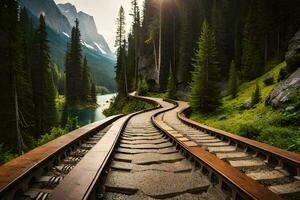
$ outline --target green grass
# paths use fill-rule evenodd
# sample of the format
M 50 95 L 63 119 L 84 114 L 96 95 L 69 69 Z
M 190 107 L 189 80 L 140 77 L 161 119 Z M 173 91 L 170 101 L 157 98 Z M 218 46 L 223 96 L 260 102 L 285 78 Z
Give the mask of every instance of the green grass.
M 220 109 L 216 112 L 207 114 L 193 113 L 190 117 L 191 119 L 210 126 L 221 129 L 263 142 L 282 148 L 297 152 L 300 152 L 300 131 L 299 126 L 292 122 L 290 118 L 288 118 L 289 114 L 284 111 L 284 108 L 274 109 L 270 106 L 265 106 L 265 101 L 269 94 L 272 90 L 276 83 L 270 86 L 265 86 L 263 82 L 264 78 L 270 74 L 272 74 L 276 82 L 280 69 L 286 66 L 285 62 L 278 65 L 267 73 L 253 81 L 242 84 L 239 88 L 237 97 L 233 99 L 229 96 L 223 97 L 222 102 L 223 103 Z M 249 110 L 241 110 L 240 106 L 248 100 L 250 99 L 253 92 L 255 90 L 256 82 L 258 82 L 261 89 L 261 101 Z
M 163 93 L 152 92 L 148 92 L 147 96 L 153 97 L 162 98 L 162 99 L 167 98 L 168 94 L 167 96 L 167 92 Z
M 104 115 L 108 117 L 109 116 L 120 114 L 124 114 L 131 113 L 143 110 L 150 109 L 154 107 L 153 105 L 140 100 L 132 99 L 120 98 L 122 97 L 116 96 L 118 97 L 114 98 L 108 109 L 104 110 Z

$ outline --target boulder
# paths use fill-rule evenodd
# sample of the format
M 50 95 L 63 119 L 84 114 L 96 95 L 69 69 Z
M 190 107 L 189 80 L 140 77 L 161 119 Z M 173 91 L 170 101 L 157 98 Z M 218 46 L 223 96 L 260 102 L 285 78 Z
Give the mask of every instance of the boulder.
M 283 104 L 288 102 L 289 100 L 289 96 L 292 90 L 300 88 L 300 68 L 297 69 L 299 70 L 297 70 L 289 76 L 286 80 L 281 82 L 276 86 L 274 88 L 270 94 L 269 95 L 266 101 L 266 105 L 272 105 L 272 107 L 278 107 Z
M 300 31 L 295 34 L 295 35 L 291 40 L 289 45 L 288 50 L 285 56 L 285 57 L 287 64 L 288 71 L 289 73 L 292 72 L 297 69 L 300 65 Z

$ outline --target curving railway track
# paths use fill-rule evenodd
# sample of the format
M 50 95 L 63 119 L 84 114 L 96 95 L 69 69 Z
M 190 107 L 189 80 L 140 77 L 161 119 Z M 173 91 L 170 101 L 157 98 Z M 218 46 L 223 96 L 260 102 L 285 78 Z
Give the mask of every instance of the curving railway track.
M 189 108 L 186 102 L 171 102 L 178 104 L 178 107 L 170 111 L 163 114 L 162 120 L 177 131 L 196 143 L 200 147 L 214 155 L 244 173 L 249 177 L 259 182 L 273 192 L 285 199 L 300 199 L 300 158 L 299 154 L 293 153 L 251 140 L 244 138 L 219 130 L 196 123 L 186 118 L 184 112 Z
M 299 199 L 297 172 L 299 155 L 287 154 L 286 158 L 278 159 L 281 151 L 276 153 L 276 162 L 274 162 L 274 155 L 265 153 L 260 147 L 255 148 L 248 143 L 239 138 L 226 134 L 214 129 L 197 124 L 188 120 L 181 112 L 189 107 L 181 102 L 169 102 L 156 98 L 132 97 L 141 99 L 153 103 L 156 108 L 123 116 L 116 116 L 82 128 L 40 147 L 9 163 L 0 167 L 0 199 L 73 199 L 127 199 L 131 200 L 150 199 L 268 199 L 280 199 L 281 197 L 289 199 Z

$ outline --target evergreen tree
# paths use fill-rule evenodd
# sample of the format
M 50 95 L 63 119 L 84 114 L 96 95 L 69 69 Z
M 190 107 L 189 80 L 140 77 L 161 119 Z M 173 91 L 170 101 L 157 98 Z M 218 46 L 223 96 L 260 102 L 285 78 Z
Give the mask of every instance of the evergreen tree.
M 149 88 L 147 83 L 144 79 L 140 79 L 138 85 L 137 94 L 141 96 L 146 96 L 148 94 Z
M 19 106 L 20 121 L 20 125 L 21 131 L 25 129 L 31 129 L 34 122 L 34 104 L 33 99 L 32 82 L 31 75 L 32 57 L 31 59 L 33 44 L 34 30 L 33 25 L 29 17 L 25 8 L 22 8 L 20 12 L 19 32 L 20 36 L 19 36 L 21 47 L 19 50 L 21 52 L 22 56 L 21 60 L 21 64 L 16 71 L 17 90 Z
M 52 72 L 50 62 L 50 53 L 48 43 L 46 28 L 45 20 L 43 14 L 40 17 L 40 24 L 38 29 L 35 34 L 34 43 L 34 51 L 33 55 L 34 57 L 34 61 L 32 67 L 32 73 L 33 94 L 35 106 L 36 135 L 37 138 L 39 135 L 44 133 L 49 130 L 51 126 L 55 125 L 57 118 L 55 103 L 55 89 L 53 81 Z
M 97 99 L 96 88 L 94 81 L 93 81 L 91 85 L 91 88 L 90 93 L 91 99 L 93 103 L 97 103 Z
M 16 152 L 22 153 L 21 152 L 24 148 L 23 140 L 20 129 L 19 101 L 18 97 L 17 88 L 17 71 L 21 68 L 22 62 L 22 57 L 20 37 L 20 33 L 18 30 L 18 2 L 15 0 L 5 0 L 0 2 L 0 43 L 1 41 L 0 50 L 0 58 L 1 62 L 0 69 L 1 70 L 0 77 L 0 88 L 2 92 L 0 96 L 1 109 L 0 110 L 0 124 L 1 132 L 0 130 L 1 141 L 4 142 L 5 146 Z
M 117 49 L 117 55 L 119 55 L 123 45 L 124 45 L 124 41 L 126 41 L 125 20 L 125 13 L 123 7 L 121 6 L 119 10 L 117 21 L 117 30 L 116 35 L 115 46 Z
M 75 27 L 72 28 L 71 44 L 69 49 L 69 53 L 67 50 L 66 57 L 65 67 L 66 69 L 66 96 L 67 104 L 72 105 L 70 106 L 74 105 L 82 100 L 80 97 L 81 97 L 82 74 L 82 57 L 81 40 L 80 38 L 81 36 L 79 28 L 79 22 L 77 18 L 75 22 Z
M 127 59 L 127 67 L 128 65 L 127 71 L 128 89 L 130 91 L 136 90 L 135 89 L 135 85 L 136 79 L 135 75 L 136 71 L 135 59 L 136 61 L 135 54 L 135 41 L 132 33 L 131 32 L 128 36 L 128 42 Z
M 88 100 L 89 93 L 90 89 L 89 70 L 86 57 L 85 56 L 83 64 L 82 77 L 82 81 L 81 85 L 82 83 L 81 99 L 83 102 Z
M 232 61 L 230 67 L 229 77 L 228 86 L 228 95 L 230 95 L 234 98 L 236 97 L 238 88 L 238 77 L 236 67 L 234 61 Z
M 251 80 L 261 75 L 264 71 L 264 32 L 262 20 L 263 20 L 262 13 L 262 9 L 260 0 L 254 0 L 251 4 L 248 15 L 246 20 L 243 34 L 242 53 L 242 78 L 247 81 Z
M 134 74 L 132 74 L 134 81 L 134 87 L 137 88 L 138 84 L 138 69 L 139 59 L 140 33 L 140 13 L 138 5 L 137 0 L 132 0 L 131 3 L 132 7 L 131 10 L 131 14 L 133 17 L 133 25 L 132 23 L 133 36 L 134 48 Z
M 197 46 L 197 41 L 199 37 L 201 25 L 204 19 L 205 15 L 205 11 L 203 1 L 195 0 L 186 0 L 182 1 L 179 1 L 180 5 L 179 7 L 181 28 L 179 38 L 180 36 L 179 57 L 178 76 L 178 80 L 179 84 L 187 85 L 187 83 L 191 81 L 191 71 L 193 71 L 192 59 L 194 55 L 194 51 Z
M 202 30 L 199 41 L 198 46 L 199 46 L 194 58 L 194 71 L 192 75 L 191 91 L 190 100 L 191 107 L 196 111 L 204 112 L 209 111 L 214 111 L 220 104 L 220 85 L 219 65 L 217 59 L 216 41 L 214 33 L 209 26 L 205 19 L 202 26 Z
M 117 56 L 116 75 L 116 79 L 118 90 L 118 95 L 122 96 L 123 97 L 127 97 L 128 95 L 127 73 L 126 58 L 126 52 L 125 25 L 125 13 L 123 8 L 121 5 L 119 12 L 119 14 L 117 20 L 117 31 L 116 36 L 115 47 L 117 47 Z
M 169 79 L 168 77 L 167 93 L 168 98 L 173 99 L 177 99 L 177 91 L 176 84 L 174 78 L 173 72 L 171 67 L 170 66 Z

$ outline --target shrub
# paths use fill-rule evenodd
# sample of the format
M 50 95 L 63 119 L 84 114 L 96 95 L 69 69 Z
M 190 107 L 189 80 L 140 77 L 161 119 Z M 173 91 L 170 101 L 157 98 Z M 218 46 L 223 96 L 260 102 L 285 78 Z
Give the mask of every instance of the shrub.
M 267 127 L 263 129 L 260 135 L 257 139 L 262 142 L 269 144 L 273 146 L 278 146 L 276 147 L 282 148 L 299 152 L 300 150 L 300 145 L 299 141 L 300 135 L 299 130 L 298 132 L 287 128 L 282 127 L 278 127 L 270 126 L 272 127 Z
M 146 96 L 148 94 L 149 88 L 147 82 L 143 79 L 139 81 L 138 88 L 138 92 L 137 90 L 138 95 L 142 96 Z
M 238 130 L 239 135 L 247 138 L 253 139 L 257 139 L 257 136 L 258 138 L 260 131 L 261 133 L 261 130 L 257 124 L 251 123 L 243 123 L 245 124 L 240 124 Z
M 269 117 L 268 122 L 270 125 L 279 126 L 284 126 L 288 125 L 288 123 L 285 116 L 281 113 L 277 112 L 275 113 L 274 113 Z
M 65 124 L 65 129 L 64 129 L 67 133 L 76 129 L 80 128 L 79 121 L 78 122 L 78 117 L 69 117 L 66 126 Z
M 53 127 L 50 132 L 43 135 L 35 142 L 35 146 L 40 146 L 49 142 L 71 131 L 79 128 L 80 127 L 78 121 L 78 117 L 74 117 L 76 118 L 68 118 L 67 124 L 66 124 L 65 128 L 57 127 Z
M 17 156 L 13 154 L 8 150 L 4 148 L 3 144 L 0 144 L 0 165 L 1 165 L 15 158 Z
M 170 68 L 169 76 L 168 80 L 167 89 L 167 97 L 171 99 L 177 99 L 177 89 L 175 81 L 172 73 L 172 69 Z
M 108 109 L 105 109 L 103 113 L 106 117 L 118 114 L 122 114 L 134 112 L 150 108 L 154 107 L 152 105 L 143 101 L 132 99 L 124 98 L 120 96 L 117 96 L 111 103 Z

